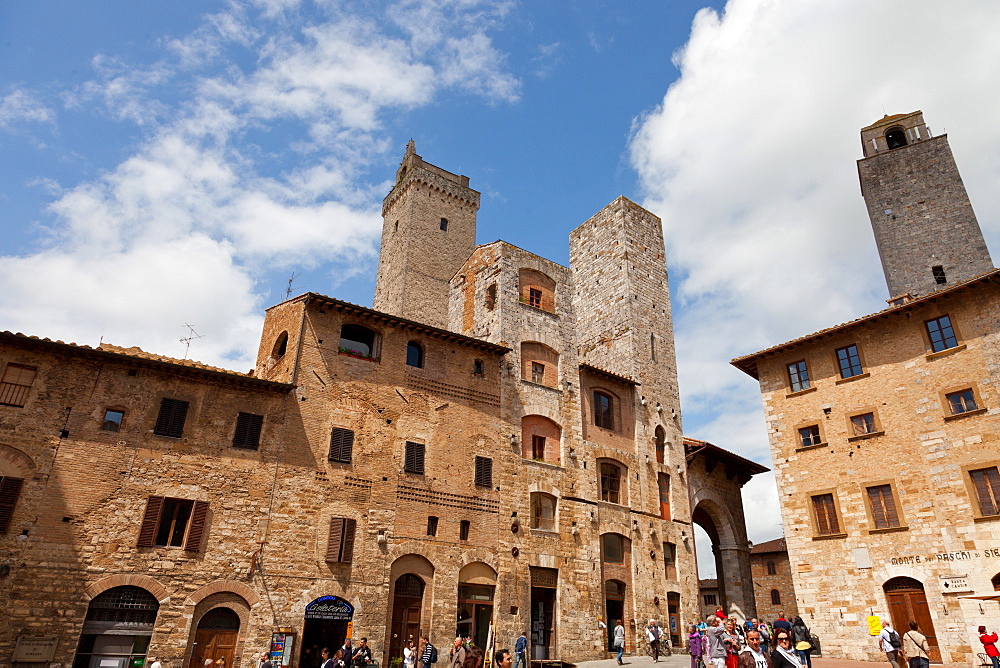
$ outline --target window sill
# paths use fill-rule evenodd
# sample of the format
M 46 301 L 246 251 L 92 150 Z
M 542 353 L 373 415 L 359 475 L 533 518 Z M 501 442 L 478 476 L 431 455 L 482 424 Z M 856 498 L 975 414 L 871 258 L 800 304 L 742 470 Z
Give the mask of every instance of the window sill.
M 561 470 L 564 468 L 560 463 L 534 459 L 528 458 L 522 458 L 522 462 L 526 464 L 534 465 Z
M 355 359 L 367 361 L 376 363 L 380 363 L 380 357 L 373 357 L 341 351 L 338 351 L 338 355 Z M 418 367 L 408 367 L 411 368 L 420 368 Z
M 869 534 L 877 534 L 897 532 L 904 531 L 908 531 L 908 525 L 901 525 L 901 526 L 881 528 L 871 529 L 867 530 Z
M 836 533 L 838 534 L 816 535 L 811 538 L 815 541 L 820 540 L 842 539 L 847 537 L 847 533 Z
M 560 393 L 562 392 L 558 387 L 535 382 L 528 379 L 522 378 L 521 381 L 524 384 L 534 387 L 542 388 L 543 389 Z
M 977 516 L 973 518 L 974 522 L 996 521 L 1000 520 L 1000 513 L 995 515 L 983 515 Z
M 865 372 L 860 374 L 846 378 L 842 378 L 835 381 L 835 384 L 838 385 L 845 383 L 870 377 L 870 372 Z
M 802 446 L 795 448 L 795 452 L 806 451 L 826 447 L 830 444 L 827 442 L 820 443 L 808 446 Z
M 530 528 L 531 535 L 536 536 L 540 536 L 554 538 L 558 538 L 560 534 L 556 529 Z
M 981 408 L 969 411 L 966 411 L 961 413 L 945 415 L 943 420 L 946 422 L 971 416 L 983 414 L 987 412 L 987 408 Z
M 877 437 L 885 434 L 884 430 L 880 430 L 874 432 L 848 437 L 846 441 L 851 442 Z
M 926 360 L 930 361 L 956 353 L 964 350 L 968 347 L 964 344 L 956 346 L 940 351 L 927 353 L 925 356 Z
M 816 391 L 818 388 L 815 386 L 800 390 L 786 394 L 786 398 L 791 398 L 796 397 L 810 393 Z
M 542 313 L 555 318 L 558 318 L 558 316 L 555 312 L 539 307 L 533 306 L 526 302 L 522 301 L 519 302 L 521 306 L 532 311 Z

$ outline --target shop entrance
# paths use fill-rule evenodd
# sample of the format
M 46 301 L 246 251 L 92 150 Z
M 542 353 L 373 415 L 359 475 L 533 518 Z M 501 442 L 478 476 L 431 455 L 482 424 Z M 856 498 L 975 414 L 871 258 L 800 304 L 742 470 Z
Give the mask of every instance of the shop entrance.
M 317 668 L 320 664 L 320 651 L 325 647 L 329 647 L 332 653 L 343 645 L 345 638 L 349 638 L 354 611 L 354 607 L 344 599 L 334 596 L 323 596 L 313 601 L 306 606 L 299 664 L 300 668 Z
M 614 647 L 614 628 L 617 624 L 618 620 L 624 620 L 624 606 L 626 587 L 625 583 L 617 580 L 606 580 L 605 585 L 606 615 L 607 635 L 607 647 L 608 651 L 617 651 Z
M 908 624 L 911 620 L 916 621 L 919 627 L 919 632 L 926 636 L 929 649 L 928 653 L 931 663 L 941 663 L 941 656 L 932 619 L 928 608 L 924 586 L 916 579 L 905 577 L 897 577 L 886 582 L 883 587 L 887 600 L 894 629 L 902 636 L 909 628 Z
M 458 600 L 458 616 L 456 634 L 463 637 L 471 637 L 474 643 L 485 650 L 489 650 L 488 645 L 490 627 L 492 622 L 494 594 L 496 583 L 496 572 L 487 564 L 480 562 L 473 562 L 463 567 L 459 573 Z
M 393 591 L 393 605 L 389 657 L 403 657 L 403 649 L 410 640 L 419 646 L 421 614 L 425 584 L 419 577 L 411 573 L 406 573 L 397 578 Z
M 119 586 L 107 590 L 96 596 L 89 604 L 73 668 L 142 668 L 145 664 L 146 654 L 158 611 L 159 603 L 153 595 L 144 589 L 134 586 Z
M 680 598 L 679 593 L 673 592 L 667 592 L 668 619 L 668 625 L 671 644 L 674 648 L 681 647 L 680 624 L 679 620 Z
M 536 660 L 555 659 L 558 655 L 555 634 L 555 612 L 558 571 L 550 568 L 530 567 L 531 583 L 531 625 L 530 630 L 531 652 L 531 658 Z
M 211 610 L 201 617 L 195 635 L 195 644 L 189 668 L 230 668 L 233 664 L 240 625 L 239 617 L 232 609 L 221 607 Z

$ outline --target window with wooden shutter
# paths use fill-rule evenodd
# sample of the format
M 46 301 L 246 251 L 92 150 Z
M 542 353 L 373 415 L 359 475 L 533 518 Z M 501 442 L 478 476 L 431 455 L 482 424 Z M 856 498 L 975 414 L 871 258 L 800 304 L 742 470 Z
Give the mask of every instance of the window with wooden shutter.
M 0 534 L 7 534 L 13 514 L 23 483 L 23 479 L 9 476 L 0 476 Z
M 891 485 L 886 484 L 867 488 L 873 521 L 876 529 L 881 529 L 899 527 L 900 523 L 893 496 Z
M 407 441 L 405 445 L 404 472 L 423 475 L 425 470 L 424 466 L 425 456 L 425 444 Z
M 969 471 L 977 495 L 981 516 L 1000 515 L 1000 472 L 997 467 Z
M 180 438 L 182 435 L 187 412 L 190 404 L 186 401 L 168 398 L 162 398 L 160 408 L 157 420 L 154 427 L 154 434 L 167 437 Z
M 812 496 L 813 509 L 816 522 L 817 535 L 834 535 L 840 533 L 839 523 L 837 517 L 835 504 L 832 493 Z
M 21 364 L 9 363 L 4 371 L 0 384 L 0 405 L 23 407 L 27 401 L 27 397 L 36 375 L 37 368 Z
M 353 559 L 353 553 L 356 525 L 356 520 L 348 518 L 331 517 L 325 561 L 333 563 L 351 563 Z
M 164 500 L 163 496 L 149 496 L 147 500 L 147 504 L 140 529 L 139 536 L 137 543 L 137 547 L 153 547 L 156 534 L 156 530 Z
M 207 524 L 207 518 L 209 503 L 204 501 L 195 501 L 191 515 L 187 532 L 187 536 L 184 543 L 184 550 L 191 552 L 196 552 L 200 551 Z
M 475 485 L 478 486 L 492 488 L 492 468 L 493 463 L 491 458 L 475 456 Z
M 332 431 L 328 460 L 332 462 L 351 463 L 354 437 L 354 433 L 352 430 L 336 427 Z
M 206 528 L 209 503 L 205 501 L 196 501 L 188 499 L 179 499 L 152 495 L 148 498 L 137 542 L 137 547 L 182 547 L 187 551 L 195 552 L 200 551 Z
M 237 421 L 232 446 L 237 448 L 258 450 L 260 439 L 260 435 L 262 430 L 263 416 L 242 412 L 238 412 Z

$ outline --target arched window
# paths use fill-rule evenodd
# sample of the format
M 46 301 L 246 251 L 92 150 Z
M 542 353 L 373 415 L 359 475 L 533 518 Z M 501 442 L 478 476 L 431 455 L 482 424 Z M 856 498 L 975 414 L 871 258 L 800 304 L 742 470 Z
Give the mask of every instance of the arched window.
M 602 462 L 599 467 L 601 500 L 617 504 L 622 503 L 622 492 L 621 488 L 622 484 L 623 472 L 622 467 L 616 463 L 610 462 Z
M 613 398 L 609 395 L 603 392 L 595 390 L 593 393 L 593 401 L 594 423 L 596 426 L 610 430 L 614 428 L 613 412 L 614 408 Z
M 553 387 L 558 386 L 558 370 L 559 354 L 551 348 L 541 343 L 530 341 L 524 341 L 521 345 L 522 380 Z
M 776 575 L 776 566 L 774 560 L 769 560 L 766 562 L 767 574 L 770 575 Z
M 781 599 L 779 590 L 775 589 L 771 589 L 771 603 L 774 605 L 781 605 Z
M 519 299 L 521 303 L 542 310 L 550 312 L 555 312 L 554 299 L 556 284 L 552 278 L 541 272 L 535 270 L 523 268 L 519 270 Z
M 886 141 L 889 149 L 893 149 L 905 146 L 908 144 L 904 130 L 899 127 L 895 127 L 888 130 L 885 135 Z
M 369 359 L 377 359 L 376 344 L 377 335 L 374 331 L 364 326 L 353 324 L 344 324 L 341 329 L 341 336 L 339 344 L 339 353 Z
M 492 283 L 486 288 L 485 301 L 485 306 L 487 310 L 492 310 L 496 307 L 497 293 L 497 287 L 496 283 Z
M 532 493 L 530 498 L 531 504 L 531 528 L 551 531 L 555 530 L 555 525 L 556 497 L 543 493 Z
M 1000 573 L 998 573 L 992 577 L 991 580 L 992 585 L 995 591 L 1000 591 Z
M 159 603 L 151 593 L 140 587 L 127 585 L 112 588 L 100 593 L 90 602 L 85 618 L 74 665 L 93 666 L 107 665 L 126 666 L 144 665 L 147 650 L 158 612 Z
M 424 352 L 422 347 L 417 341 L 410 341 L 407 343 L 406 362 L 408 366 L 419 368 L 423 368 L 424 364 Z
M 659 464 L 663 464 L 665 459 L 665 431 L 662 426 L 657 426 L 655 433 L 655 442 L 656 460 Z
M 625 547 L 625 540 L 622 535 L 614 533 L 607 533 L 602 535 L 602 561 L 612 563 L 621 563 L 624 561 Z
M 279 359 L 285 355 L 287 351 L 288 335 L 287 331 L 280 334 L 276 340 L 272 354 L 272 358 Z
M 522 458 L 551 463 L 559 463 L 560 459 L 561 439 L 561 426 L 550 419 L 540 415 L 527 415 L 522 418 L 521 427 Z

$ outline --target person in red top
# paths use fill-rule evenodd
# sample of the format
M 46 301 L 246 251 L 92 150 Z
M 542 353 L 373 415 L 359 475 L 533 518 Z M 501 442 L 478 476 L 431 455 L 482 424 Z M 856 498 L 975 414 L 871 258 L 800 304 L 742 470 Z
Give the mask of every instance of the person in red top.
M 721 605 L 717 607 L 715 612 L 716 618 L 717 616 L 720 620 L 724 620 L 728 617 L 727 616 L 723 609 Z
M 998 639 L 997 633 L 988 634 L 985 626 L 979 626 L 978 631 L 980 635 L 980 641 L 984 646 L 987 656 L 989 656 L 993 664 L 993 668 L 1000 668 L 1000 653 L 996 646 Z

